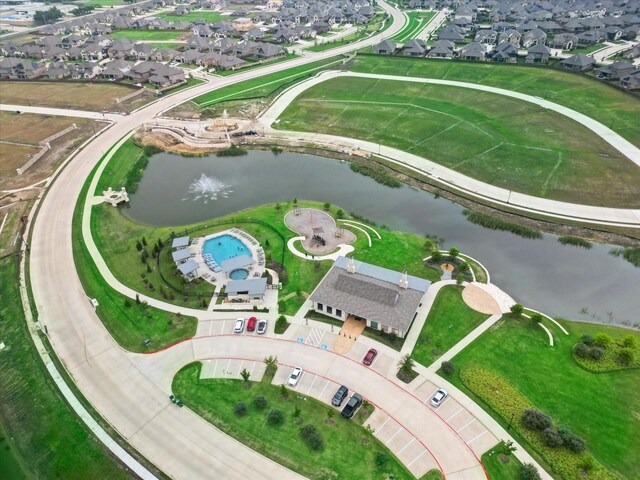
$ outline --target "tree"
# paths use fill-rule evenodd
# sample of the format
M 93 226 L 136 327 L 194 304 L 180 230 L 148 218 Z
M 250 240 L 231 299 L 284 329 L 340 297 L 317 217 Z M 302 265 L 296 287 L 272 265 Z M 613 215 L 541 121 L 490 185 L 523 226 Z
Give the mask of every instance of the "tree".
M 267 415 L 266 420 L 267 424 L 274 426 L 278 426 L 283 424 L 284 422 L 284 415 L 282 411 L 276 409 L 272 409 Z
M 526 427 L 530 429 L 542 431 L 550 427 L 552 422 L 551 417 L 544 413 L 538 410 L 532 409 L 526 409 L 522 417 L 522 422 Z
M 451 247 L 448 252 L 450 257 L 454 259 L 458 256 L 460 252 L 458 251 L 460 250 L 455 247 Z
M 605 349 L 612 344 L 613 340 L 612 337 L 607 334 L 603 333 L 597 333 L 594 337 L 594 344 Z
M 412 371 L 415 364 L 415 363 L 411 357 L 410 354 L 405 354 L 401 359 L 398 365 L 400 370 L 400 371 L 406 374 L 410 374 Z
M 462 272 L 466 272 L 469 271 L 470 268 L 468 263 L 464 262 L 462 262 L 459 267 L 459 268 Z
M 524 311 L 524 307 L 521 304 L 517 303 L 513 305 L 512 305 L 510 309 L 511 313 L 517 318 L 521 317 Z
M 531 321 L 535 323 L 541 323 L 543 319 L 543 317 L 541 314 L 537 313 L 533 313 L 530 318 L 531 318 Z
M 276 203 L 275 208 L 276 211 L 280 211 L 282 208 L 280 204 L 281 203 Z
M 436 263 L 441 261 L 442 259 L 442 253 L 438 250 L 434 250 L 431 255 L 431 260 Z
M 341 219 L 344 218 L 345 214 L 345 213 L 342 209 L 338 209 L 336 213 L 337 218 Z
M 141 240 L 143 245 L 146 247 L 147 245 L 147 241 L 145 237 L 143 236 Z
M 634 348 L 637 346 L 637 342 L 636 338 L 632 335 L 628 335 L 624 337 L 623 336 L 622 342 L 623 346 L 629 348 Z
M 311 450 L 318 451 L 322 450 L 324 447 L 324 442 L 320 433 L 316 427 L 312 424 L 308 424 L 300 429 L 300 436 L 305 442 Z
M 79 16 L 88 14 L 92 12 L 95 8 L 94 6 L 88 5 L 83 5 L 71 10 L 71 14 L 75 16 Z
M 280 393 L 282 398 L 285 399 L 289 397 L 289 391 L 284 384 L 281 384 L 280 389 Z
M 461 272 L 459 272 L 456 276 L 455 280 L 457 285 L 461 285 L 464 282 L 465 278 L 463 273 Z
M 618 352 L 617 357 L 618 362 L 622 364 L 627 366 L 632 364 L 634 361 L 635 355 L 633 349 L 629 348 L 623 348 Z
M 63 17 L 63 13 L 56 7 L 53 7 L 45 11 L 39 11 L 34 14 L 34 21 L 39 24 L 53 23 L 57 20 Z
M 234 414 L 241 417 L 246 415 L 247 413 L 247 407 L 245 403 L 241 402 L 240 402 L 235 405 L 234 410 Z
M 246 385 L 250 384 L 249 383 L 250 373 L 246 368 L 243 368 L 243 369 L 240 373 L 241 376 Z
M 524 464 L 519 468 L 518 479 L 521 480 L 540 480 L 540 476 L 535 466 L 531 464 Z
M 333 418 L 335 415 L 335 411 L 333 408 L 329 408 L 327 411 L 327 418 L 326 423 L 330 424 L 333 423 Z
M 141 242 L 139 241 L 140 240 L 136 241 L 136 249 L 139 251 L 141 251 L 143 247 L 142 246 Z
M 259 410 L 263 410 L 268 406 L 268 402 L 266 398 L 264 396 L 260 395 L 256 397 L 255 397 L 253 401 L 252 402 L 253 406 Z
M 378 451 L 375 456 L 375 463 L 376 467 L 380 470 L 383 470 L 388 464 L 390 460 L 389 456 L 385 453 L 380 451 Z
M 324 210 L 330 210 L 331 204 L 330 202 L 325 202 L 323 206 Z
M 453 363 L 449 361 L 442 361 L 441 366 L 442 372 L 446 375 L 450 375 L 454 373 L 455 371 L 455 367 Z
M 265 375 L 267 375 L 271 376 L 275 374 L 277 370 L 277 364 L 278 360 L 277 356 L 268 356 L 263 360 L 266 366 L 265 373 Z

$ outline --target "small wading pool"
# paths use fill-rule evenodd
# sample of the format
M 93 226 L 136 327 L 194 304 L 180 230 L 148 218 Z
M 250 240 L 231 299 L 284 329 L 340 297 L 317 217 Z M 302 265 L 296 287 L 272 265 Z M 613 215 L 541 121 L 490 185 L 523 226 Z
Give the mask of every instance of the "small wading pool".
M 229 277 L 234 280 L 243 280 L 247 278 L 249 274 L 249 272 L 245 269 L 235 269 L 229 273 Z

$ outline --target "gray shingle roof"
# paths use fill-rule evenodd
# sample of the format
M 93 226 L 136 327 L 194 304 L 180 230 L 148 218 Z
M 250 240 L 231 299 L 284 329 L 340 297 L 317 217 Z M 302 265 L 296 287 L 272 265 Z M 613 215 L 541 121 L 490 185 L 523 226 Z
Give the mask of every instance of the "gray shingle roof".
M 228 294 L 235 294 L 243 292 L 246 292 L 250 295 L 260 295 L 264 294 L 267 286 L 267 278 L 261 278 L 257 279 L 235 280 L 230 280 L 227 284 L 225 291 Z

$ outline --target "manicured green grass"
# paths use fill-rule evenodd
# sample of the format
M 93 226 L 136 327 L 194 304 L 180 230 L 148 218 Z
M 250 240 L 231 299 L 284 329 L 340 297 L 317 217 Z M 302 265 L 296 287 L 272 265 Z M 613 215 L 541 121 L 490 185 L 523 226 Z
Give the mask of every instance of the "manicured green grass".
M 513 454 L 509 455 L 504 455 L 503 453 L 504 443 L 501 443 L 482 455 L 481 460 L 489 476 L 489 480 L 517 480 L 519 477 L 519 470 L 522 464 Z
M 357 31 L 336 41 L 322 43 L 306 48 L 306 50 L 316 52 L 321 52 L 342 46 L 383 31 L 387 29 L 393 22 L 392 17 L 379 14 L 367 25 L 359 27 Z
M 217 70 L 214 74 L 221 76 L 229 76 L 244 72 L 248 70 L 257 68 L 261 68 L 265 66 L 283 62 L 289 60 L 300 57 L 299 55 L 293 54 L 289 54 L 282 57 L 267 61 L 263 62 L 257 62 L 243 67 L 236 70 Z
M 191 35 L 187 32 L 168 30 L 152 30 L 130 29 L 119 29 L 114 31 L 111 35 L 114 39 L 118 39 L 125 38 L 134 41 L 156 40 L 167 41 L 182 39 L 180 38 Z
M 640 169 L 602 139 L 567 117 L 526 102 L 496 94 L 454 87 L 362 78 L 347 77 L 328 80 L 305 91 L 286 109 L 276 127 L 281 129 L 332 134 L 361 139 L 390 146 L 410 152 L 487 183 L 526 194 L 563 201 L 613 207 L 636 208 L 640 205 Z
M 607 46 L 603 43 L 596 43 L 596 44 L 588 46 L 582 47 L 580 47 L 570 52 L 572 55 L 577 54 L 590 54 Z
M 616 339 L 630 333 L 640 339 L 640 333 L 608 326 L 562 321 L 571 334 L 565 336 L 551 322 L 544 322 L 554 334 L 555 347 L 549 347 L 546 336 L 542 330 L 531 322 L 507 317 L 481 336 L 453 359 L 457 369 L 455 375 L 446 378 L 465 392 L 474 395 L 462 383 L 459 377 L 460 370 L 474 366 L 493 370 L 508 381 L 540 409 L 552 416 L 558 424 L 565 425 L 586 440 L 589 451 L 605 466 L 622 478 L 636 478 L 640 455 L 639 450 L 628 447 L 640 444 L 640 398 L 637 394 L 637 387 L 640 381 L 640 369 L 596 374 L 581 369 L 573 359 L 571 350 L 582 334 L 606 332 Z M 510 419 L 502 419 L 482 401 L 474 397 L 489 413 L 505 425 Z
M 433 363 L 437 358 L 448 350 L 490 316 L 476 311 L 467 306 L 462 297 L 462 287 L 452 285 L 443 287 L 439 292 L 425 322 L 411 356 L 419 363 L 427 367 Z
M 0 259 L 0 339 L 6 346 L 0 353 L 2 372 L 0 376 L 0 405 L 1 423 L 6 427 L 6 434 L 12 437 L 11 443 L 7 438 L 0 439 L 0 447 L 4 451 L 0 455 L 0 476 L 7 479 L 22 478 L 16 464 L 10 471 L 9 458 L 14 453 L 29 472 L 28 478 L 45 478 L 76 479 L 96 478 L 125 479 L 130 477 L 122 467 L 106 453 L 102 444 L 90 432 L 74 414 L 51 379 L 31 341 L 20 301 L 17 259 L 12 256 Z
M 242 380 L 199 379 L 201 363 L 186 366 L 174 378 L 172 387 L 174 394 L 199 415 L 223 431 L 265 456 L 311 479 L 338 478 L 373 479 L 384 478 L 384 473 L 393 473 L 396 479 L 410 479 L 414 478 L 378 440 L 372 437 L 369 445 L 364 446 L 361 438 L 367 435 L 361 423 L 367 418 L 357 414 L 353 420 L 344 420 L 337 410 L 314 399 L 292 391 L 286 400 L 281 397 L 280 388 L 265 382 L 251 382 L 249 389 L 244 388 Z M 300 429 L 307 424 L 315 425 L 324 441 L 324 450 L 314 452 L 301 440 Z M 284 412 L 284 423 L 279 426 L 270 426 L 265 420 L 266 416 L 273 408 Z M 239 417 L 234 414 L 234 406 L 240 402 L 246 403 L 248 410 L 247 416 Z M 260 394 L 268 400 L 267 409 L 259 410 L 251 403 Z M 380 469 L 375 465 L 375 456 L 380 452 L 388 457 L 387 467 Z M 296 424 L 292 415 L 296 407 L 301 409 L 302 423 Z M 332 425 L 326 423 L 328 410 L 333 410 L 335 414 Z
M 421 12 L 414 11 L 406 13 L 408 20 L 407 24 L 397 34 L 392 37 L 392 40 L 402 43 L 405 43 L 414 38 L 424 29 L 431 19 L 435 16 L 436 12 Z
M 181 340 L 192 337 L 195 333 L 198 321 L 193 317 L 179 316 L 130 300 L 107 285 L 98 270 L 82 238 L 82 211 L 91 176 L 83 188 L 75 208 L 73 221 L 72 236 L 74 259 L 79 278 L 88 297 L 97 299 L 99 305 L 95 310 L 107 329 L 119 345 L 131 351 L 140 352 L 156 350 L 173 344 Z M 145 339 L 150 339 L 153 343 L 149 345 L 144 345 Z M 92 216 L 92 229 L 96 216 Z M 100 239 L 94 237 L 98 246 Z
M 216 90 L 202 95 L 192 100 L 198 107 L 205 107 L 221 102 L 246 98 L 257 98 L 266 97 L 275 93 L 285 87 L 308 76 L 314 75 L 322 69 L 337 65 L 341 60 L 339 57 L 327 59 L 263 76 Z
M 205 10 L 194 10 L 182 15 L 173 15 L 172 12 L 163 12 L 153 16 L 164 19 L 171 22 L 179 22 L 183 21 L 192 22 L 196 20 L 204 20 L 209 23 L 213 23 L 218 21 L 231 19 L 232 17 L 221 15 L 219 11 Z
M 540 97 L 571 108 L 597 120 L 640 147 L 640 130 L 636 119 L 640 116 L 640 97 L 620 90 L 588 76 L 549 68 L 517 65 L 473 62 L 446 61 L 431 59 L 414 59 L 406 57 L 393 57 L 374 55 L 358 55 L 350 64 L 352 70 L 361 72 L 397 75 L 403 75 L 470 82 L 502 88 Z

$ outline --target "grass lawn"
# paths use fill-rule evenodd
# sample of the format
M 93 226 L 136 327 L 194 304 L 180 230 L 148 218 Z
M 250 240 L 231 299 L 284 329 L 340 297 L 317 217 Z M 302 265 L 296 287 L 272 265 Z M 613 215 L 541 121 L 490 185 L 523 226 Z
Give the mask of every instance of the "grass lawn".
M 195 78 L 187 77 L 187 81 L 186 83 L 173 88 L 168 89 L 163 92 L 164 95 L 172 94 L 191 87 L 204 83 L 204 80 L 197 78 Z
M 114 31 L 110 36 L 114 39 L 120 39 L 125 38 L 134 41 L 157 40 L 161 41 L 182 40 L 192 35 L 188 32 L 169 30 L 152 30 L 130 29 L 119 29 Z
M 68 82 L 2 82 L 2 102 L 9 104 L 51 107 L 87 110 L 97 111 L 111 108 L 117 105 L 116 99 L 126 96 L 135 90 L 121 85 L 111 84 L 99 84 Z
M 218 70 L 214 73 L 220 76 L 229 76 L 244 72 L 244 71 L 278 63 L 300 57 L 299 55 L 293 54 L 286 55 L 286 56 L 262 62 L 256 62 L 235 70 Z
M 179 22 L 183 21 L 192 22 L 196 20 L 204 20 L 209 23 L 213 23 L 223 19 L 230 20 L 232 17 L 221 15 L 218 11 L 206 10 L 194 10 L 182 15 L 175 15 L 170 12 L 162 12 L 153 16 L 173 22 Z
M 360 72 L 423 77 L 472 82 L 506 89 L 541 97 L 588 115 L 612 129 L 636 145 L 640 147 L 640 131 L 637 120 L 640 115 L 640 97 L 620 90 L 588 76 L 549 68 L 518 65 L 472 62 L 446 61 L 434 59 L 413 59 L 406 57 L 393 57 L 373 55 L 358 55 L 350 64 L 352 70 Z
M 500 444 L 482 455 L 481 460 L 489 476 L 490 480 L 517 480 L 519 477 L 519 470 L 522 464 L 513 454 L 509 455 L 504 455 L 503 452 L 504 444 L 501 442 Z
M 360 28 L 355 32 L 351 34 L 334 41 L 322 43 L 306 48 L 305 50 L 316 52 L 320 52 L 342 46 L 372 35 L 385 30 L 392 24 L 392 17 L 379 14 L 370 23 Z
M 640 169 L 602 139 L 567 117 L 526 102 L 495 94 L 454 87 L 362 78 L 336 78 L 317 85 L 302 93 L 285 111 L 276 127 L 281 129 L 332 134 L 372 141 L 410 152 L 492 185 L 540 197 L 569 202 L 612 207 L 637 208 L 640 204 Z
M 392 37 L 392 40 L 402 43 L 405 43 L 414 38 L 424 29 L 431 19 L 435 16 L 436 12 L 421 12 L 413 11 L 411 12 L 407 12 L 408 21 L 403 28 L 397 34 Z
M 426 367 L 432 364 L 437 358 L 448 350 L 490 316 L 480 313 L 467 306 L 462 298 L 462 287 L 452 285 L 443 287 L 438 294 L 429 313 L 412 353 L 414 360 Z
M 319 70 L 337 65 L 341 62 L 341 58 L 335 57 L 292 68 L 253 79 L 216 90 L 202 95 L 192 100 L 198 107 L 205 107 L 221 102 L 246 98 L 253 98 L 266 97 L 275 93 L 285 87 L 308 76 L 315 75 Z
M 77 202 L 73 218 L 72 239 L 75 265 L 87 297 L 97 299 L 99 304 L 96 311 L 105 326 L 121 347 L 135 352 L 154 351 L 195 335 L 198 320 L 192 317 L 178 316 L 128 299 L 108 286 L 100 274 L 82 238 L 81 226 L 82 216 L 82 208 L 91 177 L 90 175 Z M 150 345 L 144 345 L 145 338 L 154 342 Z
M 0 338 L 6 347 L 0 352 L 2 371 L 0 378 L 0 476 L 7 479 L 20 478 L 52 478 L 77 479 L 96 478 L 125 479 L 130 477 L 123 468 L 107 454 L 103 446 L 74 414 L 51 379 L 40 359 L 30 338 L 20 301 L 17 258 L 6 257 L 0 260 L 0 321 Z M 16 460 L 23 464 L 30 475 L 22 477 Z
M 156 267 L 155 260 L 149 259 L 150 273 L 140 258 L 140 253 L 136 248 L 136 242 L 145 237 L 151 246 L 159 239 L 166 241 L 173 231 L 180 233 L 187 227 L 193 236 L 201 236 L 237 226 L 254 236 L 263 246 L 268 260 L 270 256 L 280 263 L 284 247 L 284 265 L 289 276 L 278 296 L 288 298 L 280 303 L 280 314 L 294 314 L 305 300 L 305 294 L 310 294 L 331 266 L 331 261 L 314 262 L 297 257 L 286 248 L 282 238 L 289 239 L 297 235 L 285 226 L 284 216 L 293 206 L 292 202 L 260 206 L 196 224 L 186 226 L 160 227 L 138 224 L 130 220 L 119 210 L 104 204 L 93 206 L 91 224 L 94 239 L 110 269 L 123 284 L 152 297 L 171 301 L 176 304 L 199 308 L 203 299 L 209 301 L 213 292 L 213 287 L 205 281 L 189 289 L 194 297 L 167 298 L 161 286 L 163 282 Z M 357 230 L 353 230 L 357 237 L 355 258 L 389 268 L 400 270 L 407 268 L 410 274 L 436 281 L 440 276 L 439 272 L 424 265 L 421 260 L 425 255 L 425 240 L 417 235 L 381 230 L 382 240 L 374 239 L 373 246 L 369 248 L 365 237 Z M 144 151 L 131 141 L 127 140 L 105 168 L 97 187 L 97 193 L 109 186 L 116 188 L 123 186 L 132 192 L 131 176 L 137 176 L 138 162 Z M 179 289 L 184 289 L 181 279 L 173 275 L 174 268 L 166 250 L 160 254 L 160 268 L 166 279 Z M 299 207 L 313 207 L 322 209 L 321 202 L 299 201 Z M 247 222 L 253 218 L 268 223 L 275 231 L 263 225 Z M 333 206 L 329 212 L 335 216 L 339 207 Z M 141 275 L 154 286 L 150 288 Z
M 603 43 L 595 43 L 597 44 L 581 47 L 579 47 L 569 53 L 573 54 L 571 55 L 580 54 L 589 54 L 608 46 Z
M 363 446 L 362 438 L 367 435 L 362 425 L 367 416 L 357 415 L 352 421 L 344 420 L 337 410 L 312 398 L 292 392 L 286 400 L 281 397 L 280 388 L 265 382 L 250 382 L 251 387 L 247 390 L 241 380 L 199 379 L 201 363 L 185 366 L 174 378 L 172 389 L 174 394 L 199 415 L 223 431 L 265 456 L 311 479 L 338 478 L 355 478 L 360 480 L 383 478 L 384 473 L 393 473 L 396 479 L 412 479 L 413 477 L 377 439 L 372 438 L 369 445 Z M 300 429 L 307 424 L 315 425 L 324 441 L 324 450 L 314 452 L 301 440 Z M 279 426 L 272 426 L 266 423 L 265 416 L 273 409 L 280 410 L 284 415 L 284 423 Z M 234 414 L 234 406 L 240 402 L 246 403 L 249 411 L 242 418 Z M 261 395 L 267 399 L 269 405 L 263 410 L 257 409 L 252 403 L 253 399 Z M 376 466 L 375 459 L 377 453 L 382 453 L 389 459 L 386 467 L 381 469 Z M 292 416 L 296 407 L 300 408 L 303 421 L 297 425 Z M 326 423 L 328 410 L 335 412 L 332 425 Z
M 640 383 L 640 369 L 595 374 L 580 368 L 572 357 L 572 348 L 582 334 L 607 333 L 616 339 L 631 334 L 640 340 L 640 333 L 613 327 L 573 322 L 561 321 L 571 334 L 565 337 L 551 322 L 544 322 L 554 334 L 555 346 L 551 348 L 542 329 L 528 321 L 516 320 L 506 317 L 466 348 L 452 360 L 456 367 L 456 373 L 447 379 L 469 394 L 493 416 L 505 426 L 509 420 L 501 417 L 463 385 L 458 372 L 468 367 L 479 367 L 494 371 L 509 382 L 539 409 L 547 413 L 559 424 L 564 425 L 586 440 L 588 449 L 597 460 L 611 471 L 622 478 L 637 478 L 640 451 L 629 446 L 640 444 L 640 398 L 637 394 L 637 388 Z

